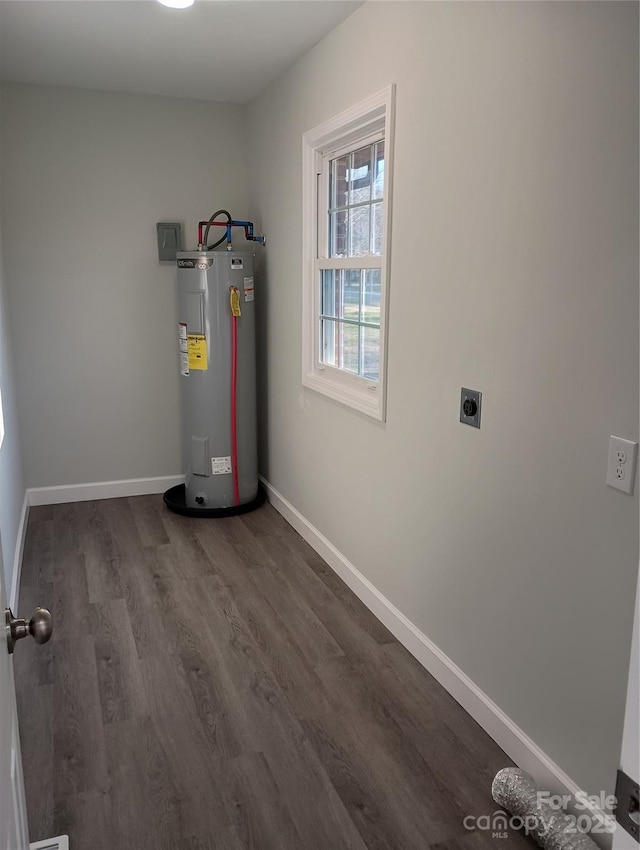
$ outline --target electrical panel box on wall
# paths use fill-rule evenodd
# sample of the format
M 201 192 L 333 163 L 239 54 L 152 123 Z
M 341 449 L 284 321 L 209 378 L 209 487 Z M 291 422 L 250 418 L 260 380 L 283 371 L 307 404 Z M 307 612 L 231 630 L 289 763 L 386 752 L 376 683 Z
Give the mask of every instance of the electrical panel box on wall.
M 166 261 L 175 262 L 177 252 L 182 250 L 182 243 L 181 224 L 174 222 L 160 222 L 156 224 L 157 231 L 158 257 L 160 261 Z

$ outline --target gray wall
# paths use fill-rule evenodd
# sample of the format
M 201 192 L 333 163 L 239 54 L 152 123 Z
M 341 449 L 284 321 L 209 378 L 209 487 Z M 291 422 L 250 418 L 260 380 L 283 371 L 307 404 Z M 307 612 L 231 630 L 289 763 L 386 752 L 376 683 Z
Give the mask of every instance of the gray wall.
M 197 220 L 226 205 L 237 217 L 247 217 L 244 111 L 243 107 L 167 98 L 112 94 L 48 87 L 5 85 L 2 91 L 2 205 L 5 233 L 5 259 L 16 355 L 15 359 L 27 483 L 31 487 L 180 474 L 175 266 L 157 263 L 155 223 L 162 220 L 182 220 L 188 247 L 195 247 Z
M 16 547 L 18 543 L 18 532 L 25 491 L 25 486 L 22 463 L 22 455 L 13 369 L 13 353 L 11 324 L 7 306 L 6 285 L 3 258 L 3 237 L 0 220 L 0 389 L 2 396 L 2 408 L 5 432 L 0 452 L 0 532 L 2 539 L 2 553 L 7 601 L 11 591 Z
M 638 439 L 638 5 L 629 3 L 375 3 L 361 7 L 249 106 L 249 135 L 253 146 L 252 215 L 269 236 L 260 344 L 262 356 L 262 470 L 274 486 L 293 504 L 574 779 L 591 792 L 612 790 L 620 749 L 638 555 L 638 500 L 604 486 L 609 434 Z M 301 387 L 301 133 L 392 82 L 397 84 L 396 159 L 393 222 L 387 424 L 377 423 Z M 462 385 L 484 392 L 483 428 L 480 432 L 457 423 L 459 394 Z

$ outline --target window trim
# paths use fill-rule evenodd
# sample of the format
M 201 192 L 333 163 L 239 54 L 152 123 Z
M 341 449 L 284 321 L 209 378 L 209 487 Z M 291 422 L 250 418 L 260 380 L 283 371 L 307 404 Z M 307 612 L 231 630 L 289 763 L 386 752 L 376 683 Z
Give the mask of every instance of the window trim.
M 302 188 L 303 293 L 302 302 L 302 384 L 306 387 L 353 408 L 380 421 L 386 421 L 388 327 L 388 304 L 390 259 L 394 137 L 395 85 L 391 85 L 305 133 L 302 140 L 303 183 Z M 339 259 L 339 268 L 381 268 L 380 362 L 378 383 L 320 362 L 320 294 L 319 277 L 321 268 L 336 268 L 336 260 L 320 255 L 329 251 L 319 251 L 327 232 L 323 202 L 327 199 L 328 186 L 322 185 L 323 160 L 329 153 L 333 157 L 367 142 L 375 134 L 383 134 L 385 141 L 385 181 L 383 201 L 383 245 L 381 258 L 369 256 Z

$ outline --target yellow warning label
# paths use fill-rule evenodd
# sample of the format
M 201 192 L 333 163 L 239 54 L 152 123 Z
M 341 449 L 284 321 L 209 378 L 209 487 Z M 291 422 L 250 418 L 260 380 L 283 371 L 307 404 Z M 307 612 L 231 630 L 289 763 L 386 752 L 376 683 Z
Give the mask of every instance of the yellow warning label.
M 208 370 L 206 336 L 198 334 L 188 334 L 188 364 L 190 370 Z
M 236 317 L 241 317 L 240 301 L 239 290 L 234 287 L 230 287 L 230 303 L 232 315 Z

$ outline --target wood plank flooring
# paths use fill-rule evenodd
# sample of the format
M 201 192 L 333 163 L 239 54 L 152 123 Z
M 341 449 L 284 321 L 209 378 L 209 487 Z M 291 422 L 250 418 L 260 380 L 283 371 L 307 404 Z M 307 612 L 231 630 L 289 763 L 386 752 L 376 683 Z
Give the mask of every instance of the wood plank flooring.
M 243 517 L 216 520 L 190 519 L 167 512 L 159 495 L 33 508 L 29 518 L 20 595 L 22 617 L 38 604 L 52 608 L 55 636 L 44 648 L 23 640 L 14 658 L 31 841 L 69 833 L 72 850 L 343 850 L 474 850 L 488 847 L 531 848 L 533 843 L 515 833 L 502 840 L 463 828 L 464 816 L 493 813 L 490 784 L 498 769 L 511 764 L 502 751 L 388 632 L 317 555 L 269 505 Z

